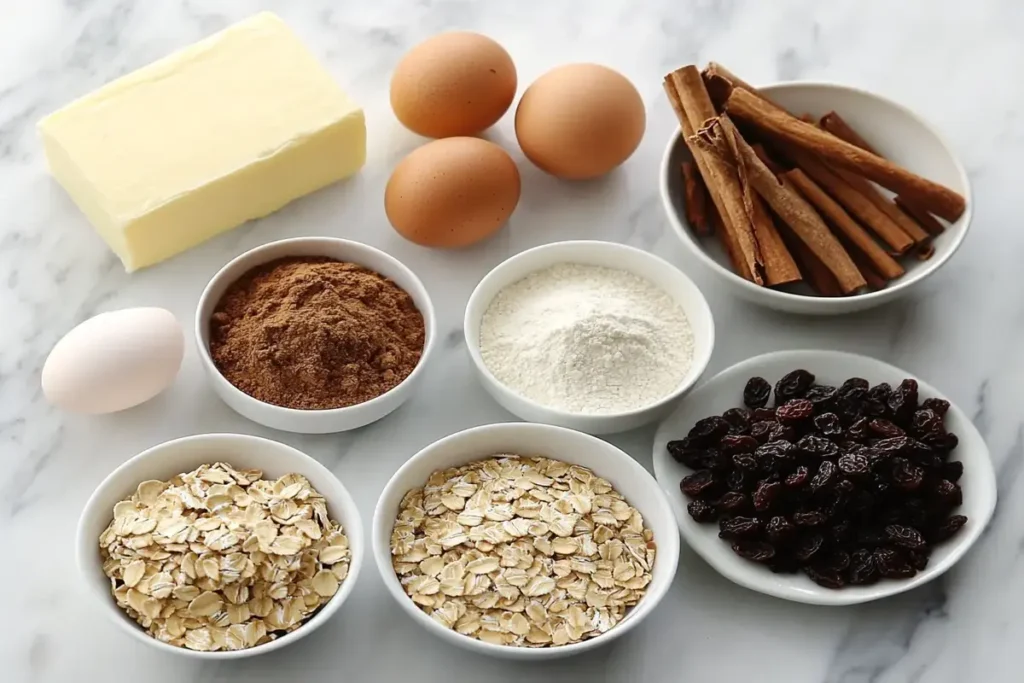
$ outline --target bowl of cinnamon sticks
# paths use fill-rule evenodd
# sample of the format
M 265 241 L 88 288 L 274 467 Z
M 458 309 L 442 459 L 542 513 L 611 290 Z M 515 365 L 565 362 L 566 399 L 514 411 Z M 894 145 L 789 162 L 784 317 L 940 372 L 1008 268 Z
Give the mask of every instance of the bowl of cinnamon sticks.
M 668 142 L 661 169 L 661 194 L 671 224 L 684 243 L 740 297 L 779 310 L 804 314 L 839 314 L 870 308 L 903 295 L 946 263 L 963 241 L 971 220 L 970 186 L 966 171 L 942 136 L 916 114 L 889 99 L 855 88 L 820 82 L 793 82 L 755 88 L 714 62 L 702 70 L 690 64 L 667 75 L 663 85 L 681 126 Z

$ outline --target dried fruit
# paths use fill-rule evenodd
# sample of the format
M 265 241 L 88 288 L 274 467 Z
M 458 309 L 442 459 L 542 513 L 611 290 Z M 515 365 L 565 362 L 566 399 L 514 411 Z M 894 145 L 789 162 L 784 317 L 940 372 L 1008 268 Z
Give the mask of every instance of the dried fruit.
M 776 409 L 776 414 L 780 422 L 788 424 L 798 423 L 813 416 L 813 404 L 809 401 L 805 399 L 793 399 L 785 403 Z
M 806 392 L 803 397 L 812 402 L 816 411 L 820 411 L 824 410 L 833 403 L 838 393 L 835 387 L 824 385 L 812 385 Z
M 714 486 L 716 482 L 714 474 L 711 470 L 700 470 L 683 478 L 680 485 L 681 491 L 686 495 L 692 498 L 699 498 L 705 491 Z
M 755 541 L 738 541 L 731 546 L 735 553 L 741 557 L 756 562 L 767 562 L 775 556 L 776 552 L 775 548 L 768 543 Z
M 924 539 L 919 531 L 911 527 L 893 524 L 885 526 L 885 533 L 890 542 L 899 546 L 915 550 L 924 548 L 926 544 Z
M 876 418 L 868 421 L 868 430 L 878 438 L 884 439 L 905 436 L 904 430 L 897 426 L 889 420 L 881 418 Z
M 806 370 L 800 369 L 791 372 L 782 377 L 775 385 L 775 401 L 776 405 L 781 405 L 793 399 L 801 398 L 809 390 L 815 379 L 815 376 Z
M 783 543 L 788 541 L 796 532 L 796 527 L 783 516 L 777 515 L 772 517 L 766 525 L 765 530 L 769 538 L 777 543 Z
M 743 401 L 746 406 L 753 409 L 762 408 L 767 404 L 771 393 L 771 385 L 764 379 L 760 377 L 753 377 L 748 380 L 745 386 L 743 393 Z
M 770 509 L 773 503 L 782 490 L 782 483 L 763 481 L 757 487 L 753 496 L 754 509 L 760 512 L 764 512 Z
M 805 485 L 809 477 L 809 471 L 807 467 L 803 466 L 798 466 L 794 472 L 787 476 L 784 482 L 784 486 L 791 488 L 799 488 Z
M 743 453 L 752 453 L 759 445 L 758 441 L 750 435 L 735 435 L 731 434 L 722 438 L 719 444 L 721 451 L 728 455 Z
M 750 436 L 754 438 L 759 444 L 763 444 L 767 442 L 771 432 L 779 424 L 773 420 L 771 421 L 761 421 L 753 423 L 750 430 Z
M 824 460 L 820 464 L 816 473 L 811 480 L 810 485 L 811 490 L 814 494 L 821 490 L 832 486 L 836 480 L 837 474 L 837 469 L 834 463 L 828 460 Z
M 814 567 L 805 567 L 804 570 L 808 577 L 821 586 L 831 589 L 841 589 L 846 583 L 839 572 L 827 569 L 821 569 Z
M 749 499 L 746 494 L 732 491 L 724 493 L 717 503 L 717 507 L 722 513 L 739 514 L 745 511 L 749 506 Z
M 821 434 L 826 437 L 835 437 L 839 436 L 844 432 L 838 416 L 835 413 L 827 412 L 817 415 L 814 419 L 815 429 Z
M 748 434 L 752 423 L 752 412 L 743 408 L 731 408 L 723 413 L 722 417 L 730 426 L 730 432 L 734 434 Z
M 728 519 L 723 519 L 719 521 L 720 533 L 721 538 L 733 538 L 756 537 L 760 532 L 763 524 L 755 517 L 738 516 Z
M 719 416 L 710 416 L 697 422 L 689 432 L 687 437 L 695 445 L 714 446 L 720 438 L 726 435 L 729 430 L 729 423 Z
M 945 416 L 950 407 L 950 403 L 943 399 L 933 398 L 929 398 L 921 403 L 921 407 L 924 409 L 930 410 L 941 418 Z
M 700 500 L 691 501 L 687 506 L 687 511 L 694 520 L 700 523 L 704 523 L 714 521 L 717 517 L 718 513 L 715 507 L 704 501 Z

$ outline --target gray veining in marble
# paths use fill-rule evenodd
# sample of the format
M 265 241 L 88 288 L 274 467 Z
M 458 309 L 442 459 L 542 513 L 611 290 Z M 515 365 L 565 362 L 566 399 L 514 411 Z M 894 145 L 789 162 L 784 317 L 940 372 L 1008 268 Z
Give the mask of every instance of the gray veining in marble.
M 773 0 L 553 0 L 197 1 L 191 0 L 3 0 L 0 24 L 0 459 L 0 670 L 9 681 L 452 681 L 783 681 L 789 683 L 929 683 L 1021 681 L 1024 597 L 1024 491 L 1020 476 L 1024 447 L 1024 292 L 1019 274 L 1024 245 L 1019 160 L 1023 158 L 1024 4 L 1011 0 Z M 510 419 L 473 381 L 459 331 L 463 308 L 475 281 L 503 258 L 533 245 L 566 238 L 605 238 L 649 249 L 685 268 L 706 291 L 718 323 L 718 344 L 709 373 L 757 353 L 796 347 L 840 348 L 876 356 L 926 378 L 969 410 L 987 440 L 999 471 L 1001 507 L 981 543 L 944 580 L 871 606 L 831 609 L 787 604 L 726 582 L 685 547 L 671 593 L 646 623 L 608 649 L 542 667 L 498 662 L 448 648 L 410 622 L 386 594 L 372 564 L 365 567 L 356 596 L 325 628 L 281 652 L 242 662 L 202 664 L 144 649 L 104 620 L 77 585 L 71 547 L 78 513 L 92 489 L 114 467 L 142 449 L 172 437 L 207 431 L 235 431 L 279 438 L 314 455 L 347 483 L 368 524 L 377 494 L 403 460 L 430 441 L 468 426 Z M 678 245 L 661 212 L 655 179 L 663 145 L 676 124 L 659 85 L 662 73 L 685 62 L 719 60 L 754 83 L 780 79 L 825 79 L 861 86 L 895 98 L 930 118 L 949 138 L 970 169 L 977 207 L 974 226 L 960 253 L 912 299 L 836 321 L 776 315 L 732 299 Z M 41 116 L 106 82 L 265 7 L 281 13 L 368 112 L 370 159 L 360 175 L 154 268 L 128 276 L 46 171 L 33 125 Z M 131 411 L 102 417 L 65 416 L 46 405 L 39 388 L 39 371 L 48 349 L 69 327 L 99 311 L 138 305 L 166 306 L 189 327 L 197 298 L 208 277 L 232 256 L 274 238 L 320 234 L 355 238 L 385 249 L 415 268 L 433 295 L 444 340 L 417 396 L 385 421 L 338 437 L 275 434 L 232 413 L 206 389 L 191 342 L 179 380 L 164 395 Z M 390 168 L 420 141 L 398 125 L 387 106 L 388 73 L 408 46 L 450 27 L 481 30 L 501 41 L 516 59 L 522 88 L 551 66 L 568 61 L 600 61 L 619 69 L 636 83 L 648 105 L 648 132 L 638 152 L 621 170 L 598 182 L 568 185 L 548 178 L 522 160 L 508 115 L 491 134 L 521 162 L 524 197 L 509 226 L 484 245 L 456 253 L 431 252 L 403 241 L 387 225 L 380 197 Z M 611 438 L 649 468 L 652 429 Z

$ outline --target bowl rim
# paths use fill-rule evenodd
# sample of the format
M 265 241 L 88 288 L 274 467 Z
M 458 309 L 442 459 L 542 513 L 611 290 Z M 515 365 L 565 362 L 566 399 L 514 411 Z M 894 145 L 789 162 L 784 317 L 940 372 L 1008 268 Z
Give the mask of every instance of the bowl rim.
M 367 409 L 383 404 L 404 386 L 411 385 L 422 372 L 437 342 L 436 315 L 429 292 L 415 272 L 395 257 L 380 249 L 358 241 L 326 236 L 307 236 L 290 238 L 269 242 L 248 250 L 228 261 L 212 276 L 203 289 L 196 306 L 194 318 L 194 335 L 200 361 L 207 373 L 218 386 L 241 400 L 276 412 L 283 417 L 294 418 L 311 415 L 324 420 L 352 414 L 356 409 Z M 209 316 L 202 318 L 201 314 L 211 300 L 213 287 L 225 279 L 228 270 L 247 261 L 253 260 L 265 252 L 303 244 L 317 245 L 330 244 L 373 254 L 387 261 L 414 283 L 426 304 L 424 308 L 417 307 L 424 319 L 425 340 L 419 361 L 412 371 L 401 382 L 382 394 L 364 402 L 338 408 L 322 409 L 299 409 L 276 405 L 256 398 L 246 393 L 227 380 L 213 361 L 209 347 L 209 334 L 203 330 L 209 327 Z M 288 258 L 288 253 L 269 259 Z M 411 296 L 411 292 L 400 286 L 398 287 Z M 255 263 L 246 271 L 262 264 Z M 390 276 L 377 272 L 390 280 Z M 297 256 L 305 256 L 310 254 L 293 254 Z M 238 280 L 237 276 L 229 285 Z
M 659 171 L 659 189 L 663 206 L 673 230 L 690 250 L 706 265 L 744 290 L 753 297 L 762 295 L 775 303 L 787 303 L 820 301 L 824 307 L 851 302 L 881 302 L 895 297 L 909 287 L 924 281 L 941 268 L 960 248 L 972 223 L 974 206 L 972 186 L 966 169 L 946 136 L 927 120 L 908 107 L 887 97 L 862 88 L 829 81 L 779 81 L 757 87 L 768 95 L 773 91 L 817 88 L 850 92 L 878 101 L 903 113 L 936 138 L 956 169 L 962 184 L 966 207 L 964 212 L 956 222 L 963 226 L 945 253 L 935 255 L 911 277 L 904 276 L 881 290 L 838 297 L 827 297 L 793 293 L 758 285 L 738 275 L 712 258 L 684 226 L 686 221 L 675 209 L 669 193 L 670 161 L 674 150 L 682 143 L 682 130 L 676 125 L 664 150 Z
M 697 284 L 679 268 L 653 253 L 625 244 L 600 240 L 565 240 L 536 246 L 513 255 L 494 266 L 475 286 L 466 304 L 463 322 L 463 333 L 467 349 L 475 367 L 487 380 L 530 407 L 536 412 L 544 412 L 553 420 L 605 420 L 637 417 L 657 410 L 673 402 L 696 385 L 705 371 L 712 357 L 716 339 L 714 316 L 706 297 Z M 576 246 L 593 247 L 610 251 L 629 251 L 671 270 L 686 281 L 697 294 L 694 305 L 708 318 L 707 351 L 699 357 L 695 354 L 689 372 L 693 374 L 690 381 L 680 383 L 672 392 L 653 403 L 628 411 L 594 414 L 571 412 L 546 406 L 517 392 L 496 378 L 483 360 L 478 343 L 473 341 L 474 335 L 469 334 L 474 322 L 478 328 L 491 301 L 482 302 L 482 289 L 487 282 L 497 277 L 501 271 L 517 262 L 529 260 L 542 252 L 557 249 L 569 249 Z M 480 320 L 471 320 L 471 312 L 476 308 L 480 309 Z M 645 279 L 660 290 L 666 290 L 645 277 Z M 535 267 L 529 274 L 544 269 Z M 563 263 L 574 263 L 570 257 Z M 680 304 L 689 319 L 689 312 Z
M 627 453 L 613 444 L 590 434 L 555 425 L 529 422 L 500 422 L 473 427 L 450 434 L 427 445 L 406 461 L 386 483 L 375 506 L 371 529 L 372 552 L 381 578 L 389 593 L 413 619 L 427 630 L 456 645 L 461 645 L 491 656 L 530 659 L 545 659 L 576 654 L 600 646 L 625 634 L 656 608 L 673 584 L 677 573 L 681 542 L 678 534 L 671 534 L 669 539 L 655 538 L 659 548 L 656 561 L 670 563 L 665 581 L 655 586 L 653 579 L 642 600 L 612 629 L 595 637 L 573 644 L 543 648 L 531 648 L 487 643 L 442 627 L 418 608 L 404 591 L 391 564 L 389 541 L 395 518 L 394 511 L 384 509 L 384 500 L 398 488 L 407 471 L 422 463 L 431 461 L 450 444 L 480 433 L 506 431 L 511 433 L 531 431 L 565 434 L 606 451 L 611 459 L 621 460 L 633 476 L 654 486 L 653 504 L 658 508 L 657 516 L 667 520 L 670 526 L 675 523 L 674 512 L 659 484 L 651 473 Z M 481 453 L 479 457 L 467 462 L 485 459 L 496 454 Z
M 751 357 L 727 367 L 702 383 L 695 393 L 737 376 L 752 376 L 765 363 L 783 360 L 794 367 L 803 367 L 810 355 L 822 358 L 839 358 L 859 363 L 867 363 L 891 373 L 916 380 L 924 393 L 950 401 L 950 410 L 955 412 L 974 433 L 982 447 L 977 457 L 981 465 L 971 476 L 977 476 L 982 496 L 982 513 L 971 517 L 971 529 L 968 534 L 960 536 L 941 565 L 932 565 L 908 579 L 866 587 L 874 590 L 862 592 L 827 589 L 811 582 L 800 592 L 788 586 L 778 586 L 768 581 L 768 569 L 731 554 L 722 558 L 705 552 L 705 540 L 684 510 L 677 513 L 677 503 L 669 500 L 681 534 L 689 547 L 720 575 L 738 585 L 773 597 L 800 603 L 824 606 L 845 606 L 875 601 L 903 593 L 926 584 L 943 575 L 960 561 L 984 533 L 994 514 L 998 497 L 994 470 L 988 446 L 968 415 L 947 396 L 914 374 L 873 357 L 841 351 L 808 348 L 770 352 Z M 654 439 L 652 460 L 656 478 L 667 498 L 678 500 L 678 481 L 671 480 L 664 468 L 667 456 L 664 452 L 665 434 L 678 419 L 677 414 L 685 408 L 681 405 L 658 426 Z
M 186 657 L 213 660 L 241 659 L 266 653 L 279 649 L 304 637 L 324 624 L 338 611 L 354 590 L 366 552 L 366 542 L 363 531 L 361 515 L 353 498 L 339 478 L 313 457 L 290 445 L 271 439 L 246 434 L 219 432 L 194 434 L 161 442 L 145 449 L 119 465 L 101 480 L 90 495 L 81 512 L 76 526 L 74 553 L 79 582 L 108 617 L 131 636 L 163 651 Z M 301 627 L 270 642 L 244 649 L 206 652 L 177 647 L 159 640 L 145 631 L 119 608 L 108 592 L 100 596 L 87 577 L 94 571 L 102 571 L 96 539 L 88 534 L 86 528 L 100 505 L 99 498 L 115 478 L 147 460 L 168 457 L 168 452 L 185 443 L 198 441 L 233 441 L 251 443 L 262 442 L 280 450 L 289 452 L 301 462 L 305 470 L 321 470 L 320 476 L 329 475 L 335 482 L 337 487 L 327 505 L 343 507 L 353 515 L 344 526 L 348 537 L 351 556 L 348 575 L 335 595 L 311 618 Z M 354 535 L 352 528 L 358 529 Z

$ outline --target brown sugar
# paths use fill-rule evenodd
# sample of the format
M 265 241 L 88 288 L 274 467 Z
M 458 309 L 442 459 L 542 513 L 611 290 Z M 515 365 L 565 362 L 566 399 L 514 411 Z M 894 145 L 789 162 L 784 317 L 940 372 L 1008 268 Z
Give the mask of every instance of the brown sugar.
M 388 278 L 356 264 L 320 257 L 287 257 L 251 269 L 230 286 L 217 305 L 210 321 L 210 351 L 215 365 L 228 381 L 253 398 L 282 407 L 311 410 L 341 408 L 371 400 L 401 383 L 419 363 L 425 343 L 425 323 L 411 296 Z

